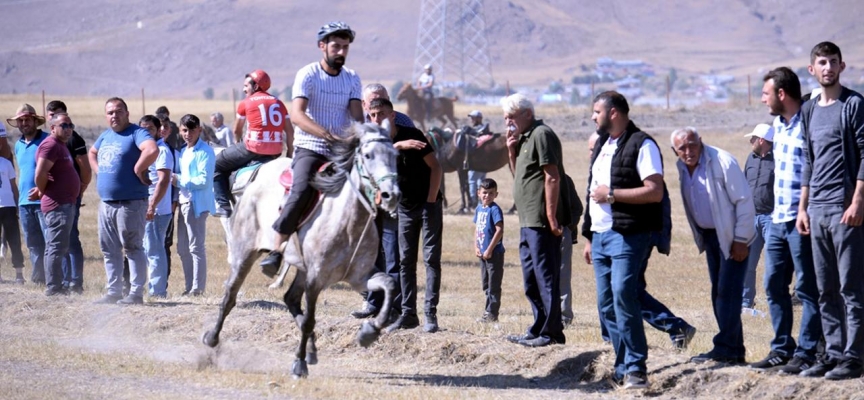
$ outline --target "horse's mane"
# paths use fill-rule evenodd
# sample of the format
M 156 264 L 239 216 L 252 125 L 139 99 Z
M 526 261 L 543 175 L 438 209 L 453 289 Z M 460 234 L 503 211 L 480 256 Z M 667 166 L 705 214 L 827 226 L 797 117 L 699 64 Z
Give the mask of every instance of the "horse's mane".
M 338 193 L 343 187 L 353 167 L 354 153 L 360 142 L 360 137 L 361 133 L 353 126 L 347 129 L 349 136 L 340 141 L 334 142 L 331 146 L 331 166 L 316 173 L 310 183 L 314 188 L 325 194 Z

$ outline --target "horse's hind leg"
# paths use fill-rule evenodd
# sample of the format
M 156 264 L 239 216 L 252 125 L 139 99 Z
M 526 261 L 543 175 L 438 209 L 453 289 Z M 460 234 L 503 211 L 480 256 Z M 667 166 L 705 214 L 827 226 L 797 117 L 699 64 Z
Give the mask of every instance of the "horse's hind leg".
M 226 289 L 221 303 L 218 317 L 215 326 L 210 330 L 206 332 L 202 338 L 202 342 L 209 347 L 216 347 L 219 343 L 219 338 L 225 319 L 236 304 L 236 297 L 251 268 L 252 265 L 257 258 L 257 253 L 254 252 L 247 255 L 246 259 L 239 265 L 232 265 L 232 273 L 225 285 Z
M 306 312 L 299 317 L 298 321 L 301 321 L 300 325 L 301 333 L 301 339 L 296 354 L 296 358 L 292 367 L 292 376 L 295 378 L 302 378 L 308 376 L 307 353 L 307 348 L 310 338 L 314 338 L 315 317 L 315 313 L 317 298 L 320 291 L 318 288 L 307 289 L 305 296 L 306 302 Z
M 389 316 L 392 305 L 393 296 L 393 292 L 395 288 L 395 282 L 392 277 L 382 272 L 376 272 L 367 282 L 367 290 L 372 291 L 383 290 L 385 295 L 383 304 L 376 317 L 373 322 L 368 321 L 364 321 L 357 336 L 358 343 L 363 347 L 367 347 L 376 341 L 385 325 Z

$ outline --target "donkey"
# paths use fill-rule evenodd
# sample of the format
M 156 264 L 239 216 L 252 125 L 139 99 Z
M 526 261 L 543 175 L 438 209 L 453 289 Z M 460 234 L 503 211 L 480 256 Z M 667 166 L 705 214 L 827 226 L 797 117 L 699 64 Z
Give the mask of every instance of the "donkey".
M 382 128 L 372 124 L 356 124 L 347 130 L 348 138 L 333 145 L 332 164 L 313 178 L 312 185 L 322 193 L 318 205 L 298 231 L 286 244 L 283 269 L 290 265 L 297 267 L 297 275 L 283 299 L 302 333 L 292 368 L 294 378 L 308 377 L 308 364 L 318 363 L 314 332 L 316 302 L 321 291 L 339 281 L 347 282 L 354 290 L 385 291 L 385 302 L 374 320 L 364 322 L 357 336 L 358 343 L 365 348 L 377 339 L 387 320 L 395 283 L 387 274 L 373 271 L 379 239 L 374 223 L 378 208 L 394 214 L 401 194 L 397 186 L 396 155 L 386 125 Z M 275 234 L 270 224 L 277 218 L 285 190 L 277 183 L 281 173 L 290 165 L 291 159 L 281 158 L 261 166 L 256 180 L 249 184 L 230 222 L 232 234 L 229 244 L 229 260 L 232 269 L 215 326 L 203 335 L 202 342 L 209 347 L 217 346 L 225 318 L 235 305 L 239 289 L 260 254 L 271 249 Z M 305 292 L 305 313 L 300 307 Z

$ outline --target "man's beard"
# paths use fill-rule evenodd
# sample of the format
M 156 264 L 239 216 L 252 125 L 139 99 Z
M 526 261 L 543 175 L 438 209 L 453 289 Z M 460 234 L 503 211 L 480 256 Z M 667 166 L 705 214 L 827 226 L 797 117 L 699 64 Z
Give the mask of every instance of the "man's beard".
M 328 57 L 325 58 L 325 61 L 329 67 L 335 70 L 341 70 L 345 62 L 345 58 L 341 56 L 337 56 L 332 58 Z

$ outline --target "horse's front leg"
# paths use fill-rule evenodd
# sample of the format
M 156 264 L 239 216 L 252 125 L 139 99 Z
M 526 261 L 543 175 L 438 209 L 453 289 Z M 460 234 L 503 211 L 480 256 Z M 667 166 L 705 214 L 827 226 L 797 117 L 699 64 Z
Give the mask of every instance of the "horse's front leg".
M 301 339 L 296 353 L 296 357 L 292 367 L 292 375 L 295 379 L 308 377 L 307 352 L 307 346 L 311 337 L 314 341 L 315 314 L 316 304 L 320 289 L 316 288 L 308 288 L 305 295 L 306 303 L 306 311 L 301 318 L 303 323 L 300 325 L 301 333 Z
M 383 304 L 376 317 L 373 322 L 368 321 L 364 321 L 357 336 L 358 343 L 363 347 L 367 347 L 377 340 L 381 331 L 385 326 L 389 317 L 393 299 L 393 292 L 395 289 L 395 282 L 393 278 L 387 274 L 382 272 L 377 272 L 368 279 L 367 284 L 367 288 L 370 292 L 374 291 L 383 290 L 385 295 Z
M 254 261 L 258 258 L 256 253 L 253 252 L 247 255 L 246 259 L 240 264 L 234 263 L 232 266 L 232 271 L 231 275 L 226 283 L 226 287 L 220 307 L 219 314 L 215 326 L 204 334 L 202 338 L 202 342 L 211 348 L 216 347 L 219 343 L 219 338 L 225 319 L 236 304 L 236 297 L 249 272 Z

